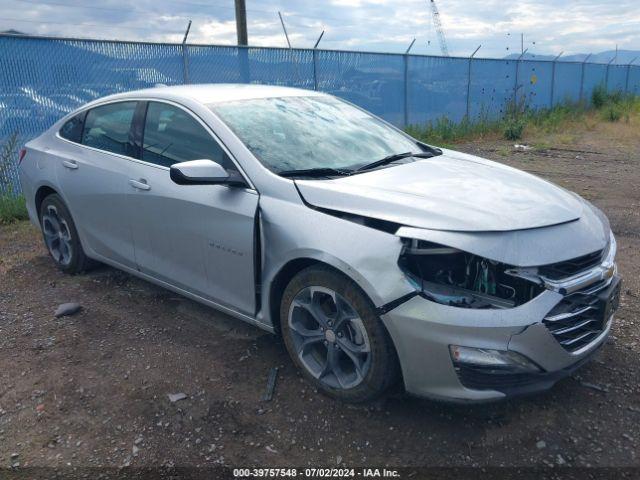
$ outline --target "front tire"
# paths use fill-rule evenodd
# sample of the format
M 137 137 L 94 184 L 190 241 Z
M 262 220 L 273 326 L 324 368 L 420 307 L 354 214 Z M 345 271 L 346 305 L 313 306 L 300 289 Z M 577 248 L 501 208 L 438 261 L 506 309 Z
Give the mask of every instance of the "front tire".
M 88 270 L 94 262 L 87 257 L 80 242 L 76 228 L 70 213 L 60 196 L 56 194 L 49 194 L 42 202 L 40 209 L 40 220 L 45 246 L 58 267 L 65 273 L 74 274 Z
M 363 291 L 353 281 L 336 271 L 323 266 L 312 266 L 298 273 L 290 282 L 284 292 L 280 311 L 281 329 L 286 347 L 293 361 L 307 379 L 323 392 L 337 399 L 349 402 L 367 402 L 379 397 L 398 379 L 399 373 L 398 363 L 391 340 L 376 312 L 375 307 Z

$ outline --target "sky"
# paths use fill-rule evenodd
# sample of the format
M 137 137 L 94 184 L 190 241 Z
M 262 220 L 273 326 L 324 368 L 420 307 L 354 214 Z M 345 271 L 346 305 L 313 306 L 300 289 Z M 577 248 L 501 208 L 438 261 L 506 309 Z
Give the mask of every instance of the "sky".
M 529 53 L 544 55 L 585 53 L 616 49 L 640 50 L 640 11 L 637 0 L 487 0 L 479 1 L 457 0 L 437 0 L 450 55 L 468 56 L 481 44 L 477 57 L 499 58 L 521 51 L 521 33 Z M 0 30 L 13 29 L 32 34 L 130 40 L 181 42 L 189 19 L 193 22 L 188 41 L 195 43 L 236 44 L 234 0 L 137 0 L 133 2 L 118 0 L 85 1 L 79 0 L 0 0 Z M 321 32 L 326 31 L 319 47 L 332 49 L 392 52 L 404 52 L 412 40 L 417 38 L 411 53 L 441 54 L 433 22 L 429 0 L 329 0 L 321 1 L 247 0 L 249 44 L 259 46 L 287 46 L 278 15 L 281 11 L 293 47 L 312 48 Z

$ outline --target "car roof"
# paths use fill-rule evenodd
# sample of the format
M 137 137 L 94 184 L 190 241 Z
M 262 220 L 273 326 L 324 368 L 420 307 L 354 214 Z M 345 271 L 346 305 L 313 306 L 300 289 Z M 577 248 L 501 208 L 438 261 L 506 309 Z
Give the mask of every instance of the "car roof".
M 205 105 L 228 101 L 293 96 L 312 96 L 323 95 L 322 93 L 303 89 L 279 86 L 244 84 L 189 84 L 191 85 L 168 86 L 161 86 L 111 95 L 100 99 L 98 101 L 132 98 L 153 98 L 175 100 L 181 98 L 194 100 Z

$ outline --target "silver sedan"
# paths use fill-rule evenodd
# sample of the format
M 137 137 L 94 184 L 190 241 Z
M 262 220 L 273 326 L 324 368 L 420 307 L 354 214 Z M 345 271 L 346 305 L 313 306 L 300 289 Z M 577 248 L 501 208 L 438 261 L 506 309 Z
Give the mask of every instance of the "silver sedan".
M 369 113 L 327 94 L 296 89 L 249 85 L 192 85 L 158 88 L 119 94 L 97 100 L 71 113 L 25 147 L 20 156 L 20 177 L 31 221 L 40 227 L 51 257 L 63 271 L 76 275 L 99 261 L 155 283 L 281 336 L 295 364 L 321 391 L 346 401 L 369 401 L 398 384 L 414 395 L 453 401 L 480 402 L 546 389 L 584 363 L 606 341 L 621 288 L 614 260 L 617 245 L 604 214 L 578 196 L 534 176 L 491 161 L 421 143 Z

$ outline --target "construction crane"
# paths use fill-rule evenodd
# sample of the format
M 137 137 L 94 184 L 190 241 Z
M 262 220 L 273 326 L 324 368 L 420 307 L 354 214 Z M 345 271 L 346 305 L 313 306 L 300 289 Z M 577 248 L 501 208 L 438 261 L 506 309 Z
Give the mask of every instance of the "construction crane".
M 440 16 L 435 0 L 430 0 L 431 7 L 433 20 L 434 25 L 438 36 L 441 52 L 443 56 L 449 56 L 448 49 L 444 32 L 440 18 Z

